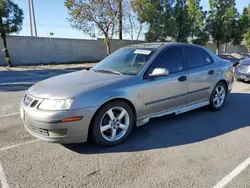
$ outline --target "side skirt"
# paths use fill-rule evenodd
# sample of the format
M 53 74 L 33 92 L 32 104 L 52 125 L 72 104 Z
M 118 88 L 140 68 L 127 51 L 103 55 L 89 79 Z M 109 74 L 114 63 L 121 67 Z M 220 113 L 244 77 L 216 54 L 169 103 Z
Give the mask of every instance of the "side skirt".
M 176 115 L 184 113 L 198 108 L 202 108 L 201 107 L 209 105 L 209 101 L 204 101 L 202 102 L 201 102 L 194 104 L 188 106 L 173 110 L 157 114 L 141 119 L 137 121 L 136 126 L 141 126 L 147 123 L 148 123 L 151 118 L 160 117 L 165 115 L 174 114 Z

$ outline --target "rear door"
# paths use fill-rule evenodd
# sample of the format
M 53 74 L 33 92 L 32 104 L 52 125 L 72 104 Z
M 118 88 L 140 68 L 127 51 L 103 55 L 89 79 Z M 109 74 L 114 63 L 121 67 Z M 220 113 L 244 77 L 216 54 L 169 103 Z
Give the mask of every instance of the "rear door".
M 183 47 L 189 76 L 188 85 L 187 105 L 191 105 L 196 103 L 203 102 L 209 100 L 210 95 L 209 92 L 214 75 L 215 76 L 212 64 L 213 64 L 213 60 L 212 58 L 206 51 L 199 47 L 193 46 L 187 46 Z

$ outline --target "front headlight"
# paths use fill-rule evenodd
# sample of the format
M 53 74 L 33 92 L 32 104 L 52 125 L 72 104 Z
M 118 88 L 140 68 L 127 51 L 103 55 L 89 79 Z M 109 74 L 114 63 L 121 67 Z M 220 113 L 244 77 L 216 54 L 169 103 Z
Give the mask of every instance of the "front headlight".
M 60 99 L 56 100 L 52 99 L 44 99 L 40 105 L 38 107 L 39 109 L 46 110 L 68 110 L 71 106 L 72 102 L 73 104 L 73 99 Z

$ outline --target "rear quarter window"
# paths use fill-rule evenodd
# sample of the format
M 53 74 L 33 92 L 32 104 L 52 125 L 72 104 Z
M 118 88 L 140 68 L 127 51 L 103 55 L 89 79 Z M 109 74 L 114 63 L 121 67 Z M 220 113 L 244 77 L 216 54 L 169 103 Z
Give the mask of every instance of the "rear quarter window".
M 210 64 L 214 63 L 214 61 L 212 57 L 205 51 L 203 49 L 204 53 L 203 51 L 204 55 L 205 61 L 207 65 Z

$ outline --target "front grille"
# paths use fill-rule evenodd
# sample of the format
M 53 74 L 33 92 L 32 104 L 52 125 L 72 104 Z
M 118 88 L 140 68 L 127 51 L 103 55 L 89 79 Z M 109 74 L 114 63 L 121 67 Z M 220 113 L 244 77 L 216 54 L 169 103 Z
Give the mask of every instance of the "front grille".
M 34 107 L 38 104 L 38 100 L 33 100 L 30 105 L 30 107 Z
M 34 97 L 28 94 L 26 94 L 24 98 L 24 105 L 30 108 L 34 108 L 38 106 L 41 102 L 43 99 Z

